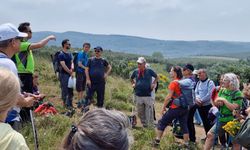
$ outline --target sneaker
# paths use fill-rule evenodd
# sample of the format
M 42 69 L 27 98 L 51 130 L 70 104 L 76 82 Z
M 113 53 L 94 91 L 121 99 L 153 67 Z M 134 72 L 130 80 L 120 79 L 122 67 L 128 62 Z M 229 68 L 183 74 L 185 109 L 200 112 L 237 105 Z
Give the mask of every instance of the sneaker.
M 160 143 L 160 140 L 158 139 L 154 139 L 153 143 L 153 147 L 159 147 Z

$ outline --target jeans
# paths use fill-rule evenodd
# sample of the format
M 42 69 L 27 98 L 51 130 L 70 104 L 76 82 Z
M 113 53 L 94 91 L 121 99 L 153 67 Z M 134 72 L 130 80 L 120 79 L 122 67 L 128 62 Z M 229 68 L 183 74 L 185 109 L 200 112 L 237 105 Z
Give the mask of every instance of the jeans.
M 65 73 L 60 73 L 59 78 L 60 78 L 61 94 L 62 99 L 64 104 L 68 107 L 72 107 L 73 105 L 72 106 L 73 94 L 73 90 L 72 88 L 68 88 L 68 82 L 70 75 Z
M 101 82 L 99 83 L 93 83 L 92 82 L 91 87 L 88 87 L 87 92 L 86 100 L 86 104 L 89 105 L 91 100 L 93 99 L 93 96 L 96 91 L 97 95 L 97 107 L 101 108 L 102 106 L 103 108 L 104 102 L 105 86 L 105 82 Z
M 203 124 L 206 134 L 207 134 L 207 132 L 211 129 L 212 125 L 210 123 L 208 119 L 208 113 L 210 109 L 212 106 L 211 104 L 206 106 L 201 106 L 201 107 L 195 104 L 195 105 L 190 108 L 188 116 L 188 123 L 189 137 L 191 142 L 195 142 L 196 140 L 195 131 L 194 122 L 193 124 L 194 120 L 193 122 L 194 118 L 194 115 L 197 109 L 198 109 L 198 111 L 201 117 Z

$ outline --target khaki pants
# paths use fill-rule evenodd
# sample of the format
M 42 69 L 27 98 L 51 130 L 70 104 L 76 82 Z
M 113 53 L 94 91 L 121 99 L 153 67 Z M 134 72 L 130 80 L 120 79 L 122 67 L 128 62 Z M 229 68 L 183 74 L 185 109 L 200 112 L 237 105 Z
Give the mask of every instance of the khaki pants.
M 153 126 L 153 120 L 154 122 L 153 115 L 153 109 L 154 105 L 153 107 L 154 102 L 152 97 L 143 97 L 135 96 L 136 105 L 138 114 L 139 119 L 140 117 L 141 122 L 144 127 Z

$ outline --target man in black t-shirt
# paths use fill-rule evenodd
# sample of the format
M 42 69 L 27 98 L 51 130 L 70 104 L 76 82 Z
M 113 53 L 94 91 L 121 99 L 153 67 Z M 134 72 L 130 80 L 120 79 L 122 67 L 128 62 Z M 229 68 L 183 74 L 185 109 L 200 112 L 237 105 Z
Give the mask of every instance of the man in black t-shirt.
M 88 61 L 87 66 L 85 70 L 87 86 L 88 87 L 86 99 L 87 103 L 87 106 L 89 103 L 92 99 L 95 91 L 97 94 L 97 107 L 103 107 L 104 101 L 105 85 L 105 81 L 108 75 L 111 71 L 111 66 L 105 59 L 101 57 L 103 51 L 102 47 L 99 46 L 94 48 L 95 52 L 95 57 L 90 58 Z
M 63 102 L 64 106 L 68 107 L 69 108 L 74 107 L 72 106 L 73 94 L 73 89 L 69 88 L 68 87 L 68 81 L 71 75 L 72 77 L 73 73 L 73 57 L 71 53 L 69 52 L 71 45 L 69 40 L 67 39 L 66 39 L 62 41 L 62 45 L 63 49 L 58 56 L 59 61 L 62 69 L 61 70 L 59 73 L 60 82 L 61 88 L 61 95 Z

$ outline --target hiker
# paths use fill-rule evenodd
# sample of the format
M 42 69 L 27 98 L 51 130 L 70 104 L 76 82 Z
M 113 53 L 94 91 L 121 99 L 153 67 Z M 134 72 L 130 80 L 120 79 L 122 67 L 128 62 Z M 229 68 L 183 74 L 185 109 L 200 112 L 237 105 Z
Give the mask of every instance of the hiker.
M 242 94 L 239 90 L 239 81 L 234 73 L 226 73 L 225 75 L 224 73 L 223 84 L 224 88 L 219 91 L 217 100 L 216 98 L 214 102 L 214 103 L 219 109 L 220 114 L 218 120 L 209 131 L 207 135 L 207 138 L 205 143 L 204 150 L 209 150 L 212 148 L 214 141 L 214 137 L 215 139 L 217 134 L 220 137 L 225 135 L 225 130 L 221 128 L 228 122 L 233 120 L 234 118 L 232 111 L 241 107 L 242 101 Z M 235 150 L 239 149 L 239 145 L 235 143 L 233 143 L 233 149 Z M 221 145 L 226 148 L 226 141 L 221 141 Z
M 17 69 L 14 63 L 10 58 L 16 53 L 19 51 L 20 47 L 20 38 L 23 37 L 27 37 L 27 34 L 19 31 L 13 24 L 7 23 L 5 24 L 0 25 L 0 67 L 5 68 L 6 68 L 12 72 L 18 77 Z M 20 95 L 17 102 L 17 106 L 14 106 L 9 112 L 6 121 L 8 123 L 16 130 L 19 131 L 20 127 L 20 114 L 19 116 L 20 111 L 20 107 L 29 107 L 33 106 L 35 99 L 34 97 L 29 97 L 31 96 L 24 97 L 24 96 L 20 94 Z
M 106 59 L 102 58 L 102 54 L 103 50 L 102 47 L 98 46 L 94 48 L 95 53 L 95 57 L 92 57 L 88 59 L 87 67 L 85 68 L 86 80 L 87 85 L 88 89 L 87 91 L 86 102 L 88 106 L 92 99 L 95 91 L 97 94 L 97 107 L 101 108 L 102 106 L 103 108 L 104 102 L 105 86 L 107 77 L 110 73 L 112 68 L 111 67 L 111 66 L 107 61 Z
M 135 99 L 138 115 L 138 116 L 140 119 L 143 126 L 144 127 L 148 127 L 153 125 L 154 119 L 153 113 L 154 101 L 151 95 L 152 90 L 154 89 L 156 85 L 158 80 L 158 76 L 157 75 L 152 69 L 148 68 L 146 68 L 146 59 L 143 57 L 139 57 L 137 61 L 138 67 L 138 68 L 134 70 L 130 78 L 131 80 L 132 87 L 134 88 L 135 94 Z M 152 81 L 152 77 L 156 78 Z
M 189 142 L 189 137 L 187 125 L 188 109 L 188 107 L 184 108 L 180 106 L 178 106 L 174 103 L 174 99 L 178 98 L 181 94 L 181 90 L 178 81 L 182 79 L 183 75 L 182 72 L 182 68 L 178 66 L 174 66 L 173 68 L 172 66 L 170 73 L 171 81 L 168 87 L 168 94 L 165 99 L 164 102 L 163 107 L 161 112 L 162 116 L 162 117 L 158 122 L 156 134 L 156 137 L 154 141 L 154 146 L 158 146 L 162 137 L 164 131 L 167 126 L 171 124 L 174 119 L 177 119 L 180 123 L 181 129 L 183 134 L 184 144 L 185 148 L 189 146 L 188 140 Z M 166 110 L 168 106 L 170 107 L 168 108 L 170 109 Z
M 84 101 L 84 93 L 86 85 L 86 80 L 85 69 L 87 65 L 88 59 L 88 52 L 90 49 L 90 43 L 84 43 L 83 46 L 83 50 L 78 53 L 77 58 L 77 62 L 78 64 L 76 70 L 76 90 L 78 93 L 78 104 L 77 102 L 78 107 L 82 107 L 81 106 L 82 101 Z
M 62 42 L 62 49 L 59 55 L 58 54 L 58 59 L 60 63 L 61 69 L 59 73 L 60 84 L 61 90 L 61 97 L 63 101 L 63 105 L 70 109 L 74 106 L 72 104 L 73 96 L 73 90 L 72 88 L 68 88 L 68 83 L 70 76 L 73 76 L 73 56 L 71 52 L 69 51 L 71 47 L 71 45 L 69 39 L 64 39 Z
M 81 119 L 79 123 L 75 126 L 73 125 L 70 132 L 66 137 L 63 143 L 63 149 L 67 150 L 80 149 L 107 150 L 128 150 L 130 143 L 128 131 L 129 124 L 127 116 L 123 113 L 118 111 L 112 110 L 107 110 L 103 108 L 97 108 L 86 113 Z
M 189 135 L 190 141 L 194 143 L 196 142 L 195 129 L 193 121 L 195 111 L 198 109 L 198 111 L 201 117 L 205 131 L 206 135 L 212 126 L 208 120 L 207 117 L 208 117 L 208 113 L 211 107 L 212 107 L 211 103 L 211 99 L 212 91 L 214 88 L 215 87 L 213 81 L 208 78 L 207 73 L 205 69 L 199 69 L 198 76 L 199 74 L 199 80 L 196 85 L 195 92 L 195 104 L 194 106 L 190 108 L 188 118 L 188 125 Z
M 0 113 L 0 141 L 0 148 L 1 150 L 8 149 L 29 149 L 27 145 L 23 136 L 19 133 L 11 128 L 11 126 L 5 122 L 7 115 L 8 111 L 13 107 L 15 106 L 19 98 L 20 94 L 20 86 L 19 81 L 17 77 L 14 73 L 9 70 L 1 68 L 0 75 Z
M 18 75 L 20 79 L 22 84 L 21 83 L 22 92 L 31 93 L 32 93 L 33 83 L 34 64 L 34 60 L 32 51 L 43 47 L 51 40 L 55 40 L 55 36 L 53 35 L 51 35 L 47 37 L 36 43 L 32 43 L 28 41 L 28 40 L 32 38 L 32 33 L 31 29 L 30 24 L 29 22 L 24 22 L 19 25 L 18 30 L 21 32 L 27 33 L 29 35 L 26 37 L 21 39 L 21 43 L 20 50 L 18 53 L 17 52 L 13 58 L 12 58 L 16 64 L 18 71 Z M 26 108 L 21 110 L 21 114 L 22 121 L 27 122 L 25 121 L 30 121 L 30 116 L 29 112 L 30 108 Z

